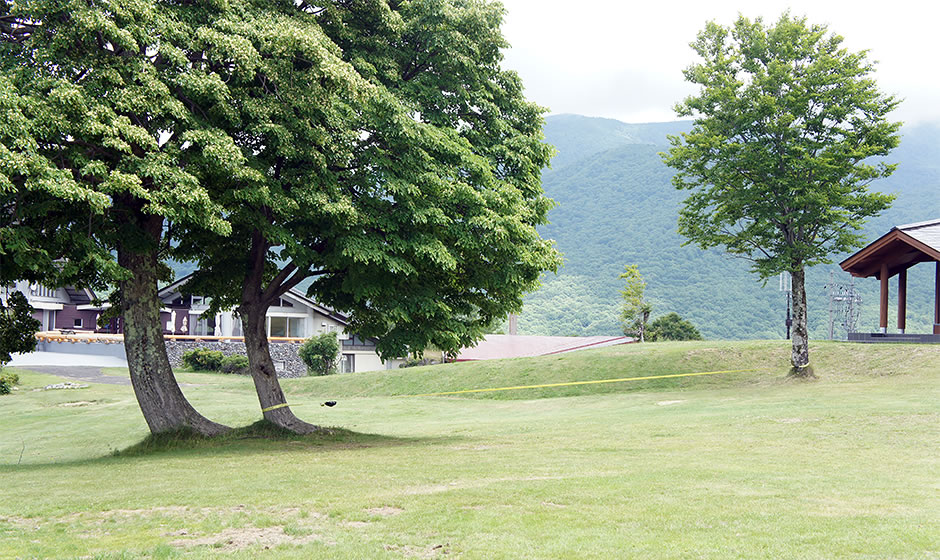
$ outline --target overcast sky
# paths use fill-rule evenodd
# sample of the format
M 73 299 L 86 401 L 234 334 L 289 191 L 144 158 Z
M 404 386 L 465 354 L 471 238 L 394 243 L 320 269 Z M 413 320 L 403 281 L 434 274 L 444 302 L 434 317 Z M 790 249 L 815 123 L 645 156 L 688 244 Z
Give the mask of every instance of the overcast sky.
M 787 8 L 795 15 L 806 15 L 811 23 L 822 23 L 845 38 L 844 46 L 854 51 L 868 49 L 870 59 L 878 61 L 875 77 L 882 90 L 905 100 L 892 116 L 907 123 L 940 120 L 940 8 L 936 1 L 794 0 L 788 2 L 731 0 L 679 1 L 666 0 L 622 1 L 588 0 L 502 0 L 507 12 L 502 31 L 513 47 L 507 51 L 504 66 L 519 72 L 525 84 L 527 98 L 549 108 L 552 114 L 569 113 L 613 118 L 632 123 L 675 120 L 673 104 L 696 90 L 683 81 L 682 70 L 697 59 L 689 44 L 709 19 L 730 26 L 739 13 L 751 18 L 762 16 L 766 22 L 774 22 Z

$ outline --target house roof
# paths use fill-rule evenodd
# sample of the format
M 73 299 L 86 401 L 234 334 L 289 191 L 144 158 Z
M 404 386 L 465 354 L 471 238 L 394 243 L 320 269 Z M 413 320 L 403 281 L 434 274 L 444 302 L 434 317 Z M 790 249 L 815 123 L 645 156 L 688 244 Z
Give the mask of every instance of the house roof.
M 302 293 L 292 288 L 286 293 L 289 297 L 338 322 L 345 326 L 349 324 L 349 318 L 345 315 L 323 305 L 309 298 Z M 177 293 L 181 293 L 181 288 L 194 274 L 189 274 L 160 289 L 157 296 L 162 300 Z
M 897 226 L 881 237 L 840 263 L 841 268 L 856 277 L 880 277 L 882 264 L 887 265 L 889 277 L 920 262 L 940 261 L 940 218 L 928 221 Z
M 584 349 L 623 344 L 633 342 L 632 338 L 624 336 L 601 336 L 579 337 L 512 335 L 498 335 L 492 334 L 487 336 L 474 347 L 461 350 L 457 357 L 457 361 L 468 361 L 506 358 L 529 357 L 571 352 Z

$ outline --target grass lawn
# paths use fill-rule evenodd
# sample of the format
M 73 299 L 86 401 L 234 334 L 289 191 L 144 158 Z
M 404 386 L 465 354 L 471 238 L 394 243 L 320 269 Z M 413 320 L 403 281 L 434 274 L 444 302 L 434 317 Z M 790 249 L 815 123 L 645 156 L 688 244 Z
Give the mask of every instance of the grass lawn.
M 782 342 L 705 342 L 633 345 L 546 357 L 284 381 L 294 411 L 308 421 L 341 428 L 329 436 L 268 438 L 249 428 L 223 440 L 134 447 L 148 435 L 130 386 L 94 385 L 79 389 L 41 390 L 61 378 L 22 371 L 18 390 L 0 399 L 0 558 L 202 558 L 206 557 L 339 558 L 940 558 L 940 346 L 813 344 L 812 358 L 819 380 L 802 382 L 785 379 L 788 346 Z M 250 425 L 261 417 L 249 378 L 181 372 L 186 395 L 206 416 L 233 426 Z M 419 398 L 402 395 L 464 389 L 719 370 L 757 370 L 712 376 Z M 327 398 L 339 401 L 333 409 L 319 406 Z

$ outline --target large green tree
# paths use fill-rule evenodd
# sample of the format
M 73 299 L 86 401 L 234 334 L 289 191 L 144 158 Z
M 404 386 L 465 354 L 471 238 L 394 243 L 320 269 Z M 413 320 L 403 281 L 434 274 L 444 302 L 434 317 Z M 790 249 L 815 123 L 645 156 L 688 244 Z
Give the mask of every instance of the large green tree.
M 187 428 L 208 435 L 225 429 L 203 417 L 186 401 L 169 367 L 160 324 L 156 282 L 170 273 L 161 263 L 174 228 L 195 224 L 222 234 L 230 230 L 220 207 L 211 201 L 197 179 L 179 163 L 182 148 L 200 139 L 224 158 L 226 148 L 204 139 L 212 133 L 194 116 L 186 100 L 194 93 L 217 87 L 217 80 L 199 71 L 201 37 L 175 35 L 181 18 L 198 19 L 210 8 L 139 0 L 92 3 L 81 1 L 6 1 L 0 4 L 0 97 L 4 126 L 0 128 L 0 203 L 3 214 L 0 236 L 3 277 L 25 277 L 55 286 L 71 280 L 118 284 L 116 298 L 124 317 L 126 350 L 133 386 L 146 421 L 154 433 Z
M 843 253 L 861 245 L 859 230 L 865 219 L 889 207 L 893 197 L 867 189 L 873 180 L 890 175 L 896 166 L 875 162 L 897 145 L 899 124 L 886 118 L 899 101 L 881 92 L 872 77 L 874 68 L 864 52 L 851 52 L 842 47 L 842 37 L 787 13 L 772 25 L 741 17 L 729 28 L 710 22 L 691 45 L 702 59 L 685 70 L 686 80 L 701 87 L 699 91 L 676 106 L 678 115 L 696 117 L 692 132 L 671 138 L 672 147 L 663 160 L 677 171 L 672 184 L 689 192 L 679 215 L 679 232 L 702 248 L 723 247 L 732 255 L 749 259 L 761 279 L 789 270 L 793 279 L 794 324 L 791 360 L 794 374 L 810 374 L 804 268 L 829 261 L 831 255 Z
M 552 150 L 541 141 L 542 109 L 524 100 L 517 75 L 501 70 L 500 5 L 480 0 L 406 2 L 324 2 L 315 7 L 295 2 L 244 2 L 181 33 L 210 33 L 241 45 L 252 65 L 239 72 L 216 70 L 224 87 L 192 100 L 205 109 L 203 117 L 238 149 L 238 158 L 220 163 L 194 149 L 191 164 L 218 202 L 226 207 L 233 234 L 220 236 L 193 229 L 180 238 L 179 255 L 198 260 L 200 270 L 186 289 L 213 297 L 215 308 L 236 307 L 241 319 L 252 372 L 264 417 L 299 433 L 317 428 L 296 418 L 286 404 L 269 354 L 265 320 L 266 310 L 288 290 L 306 281 L 308 295 L 350 315 L 352 331 L 378 339 L 383 356 L 400 356 L 432 346 L 454 351 L 476 340 L 493 320 L 521 307 L 521 294 L 535 287 L 540 273 L 558 266 L 556 251 L 535 232 L 551 205 L 540 188 L 540 171 L 548 162 Z M 207 47 L 207 57 L 225 61 L 232 56 L 220 40 Z

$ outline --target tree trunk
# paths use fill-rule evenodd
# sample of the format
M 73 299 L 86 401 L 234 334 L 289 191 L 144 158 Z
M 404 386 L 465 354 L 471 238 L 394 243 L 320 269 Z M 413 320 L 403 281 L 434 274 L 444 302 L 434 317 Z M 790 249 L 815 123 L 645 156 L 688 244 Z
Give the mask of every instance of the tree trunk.
M 308 434 L 323 430 L 320 427 L 303 421 L 296 417 L 287 405 L 286 399 L 278 381 L 273 361 L 270 354 L 266 328 L 266 313 L 268 305 L 255 302 L 243 302 L 237 311 L 243 322 L 243 330 L 250 371 L 255 387 L 264 418 L 274 424 L 295 433 Z
M 142 413 L 153 434 L 189 428 L 202 435 L 208 436 L 217 435 L 228 430 L 226 426 L 210 421 L 195 410 L 184 396 L 170 367 L 160 321 L 160 301 L 157 294 L 158 266 L 156 254 L 152 251 L 139 253 L 130 251 L 122 245 L 118 249 L 118 264 L 128 270 L 132 277 L 120 283 L 124 324 L 124 341 L 131 381 Z M 156 240 L 161 235 L 163 220 L 158 217 L 148 216 L 139 220 L 149 237 Z
M 813 377 L 813 372 L 809 365 L 809 347 L 807 317 L 807 302 L 805 288 L 805 269 L 801 265 L 794 267 L 792 274 L 793 326 L 792 334 L 791 375 L 803 377 Z

